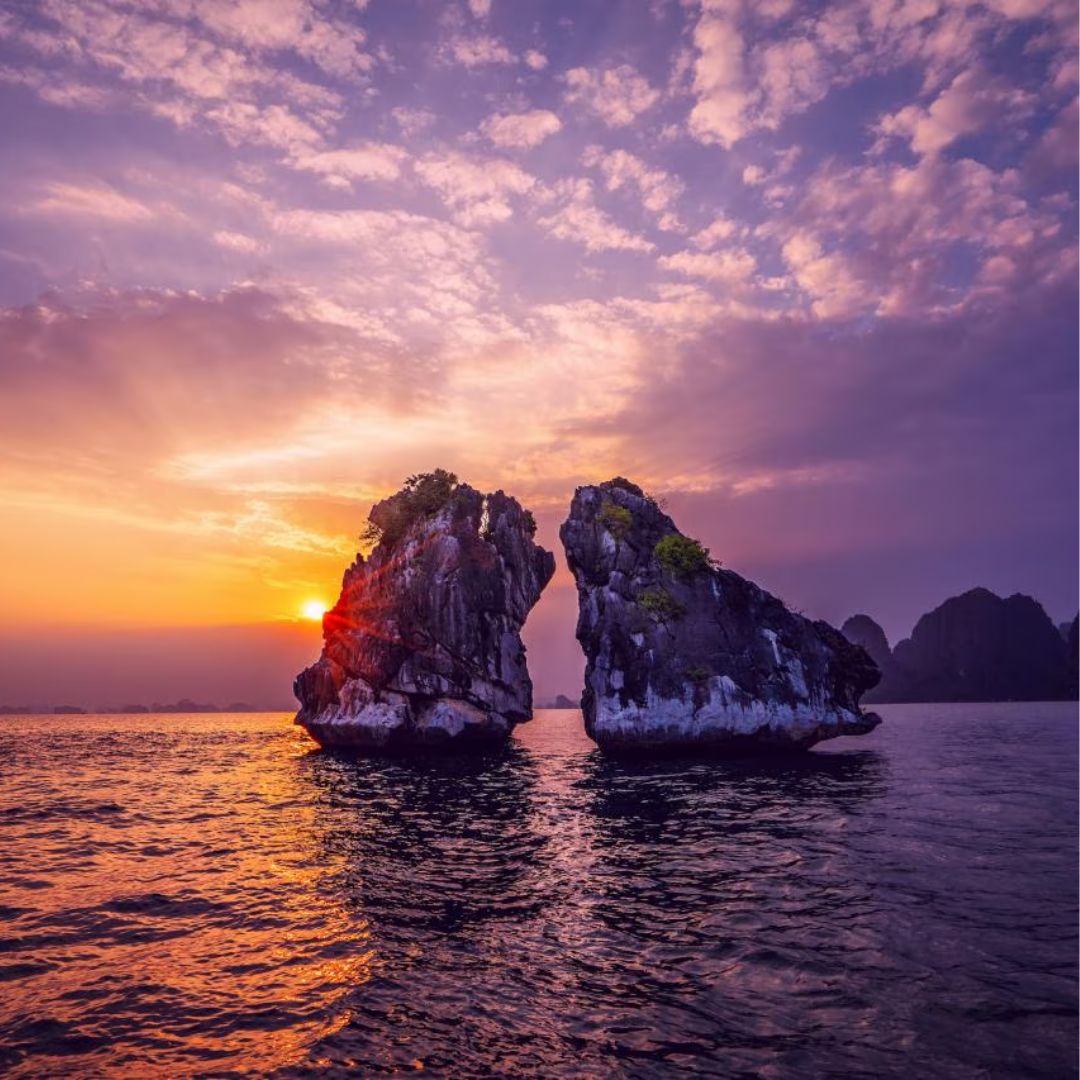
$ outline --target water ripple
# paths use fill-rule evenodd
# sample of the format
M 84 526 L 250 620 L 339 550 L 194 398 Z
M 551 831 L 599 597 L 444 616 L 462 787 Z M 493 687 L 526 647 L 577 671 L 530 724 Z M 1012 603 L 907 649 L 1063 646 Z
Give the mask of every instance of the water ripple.
M 628 764 L 604 760 L 584 737 L 577 713 L 542 713 L 504 754 L 479 760 L 362 761 L 316 752 L 282 716 L 21 717 L 0 719 L 0 759 L 7 764 L 0 808 L 0 1069 L 14 1076 L 370 1076 L 422 1069 L 441 1076 L 1020 1077 L 1076 1076 L 1077 728 L 1071 706 L 893 707 L 876 733 L 788 761 Z

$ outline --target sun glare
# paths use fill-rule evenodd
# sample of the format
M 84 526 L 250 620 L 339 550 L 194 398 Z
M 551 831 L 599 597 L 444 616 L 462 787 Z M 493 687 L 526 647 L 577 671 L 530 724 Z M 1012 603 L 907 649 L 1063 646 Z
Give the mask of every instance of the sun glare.
M 319 600 L 309 600 L 302 605 L 301 612 L 303 617 L 310 620 L 317 621 L 321 620 L 327 609 L 327 605 L 323 602 Z

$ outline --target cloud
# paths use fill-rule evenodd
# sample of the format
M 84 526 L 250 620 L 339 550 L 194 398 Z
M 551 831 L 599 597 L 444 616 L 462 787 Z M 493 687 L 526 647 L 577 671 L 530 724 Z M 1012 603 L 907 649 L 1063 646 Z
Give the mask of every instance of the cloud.
M 647 252 L 654 250 L 656 246 L 652 242 L 623 228 L 595 205 L 593 185 L 588 179 L 566 179 L 555 184 L 554 197 L 559 206 L 554 212 L 540 217 L 538 224 L 556 238 L 581 244 L 590 252 L 616 251 Z
M 625 64 L 602 70 L 579 67 L 568 70 L 564 77 L 566 87 L 565 100 L 571 104 L 580 104 L 596 115 L 609 127 L 623 127 L 634 121 L 639 115 L 648 110 L 659 100 L 660 94 L 630 65 Z
M 523 58 L 527 66 L 534 71 L 541 71 L 548 66 L 548 59 L 543 53 L 535 49 L 529 49 L 525 53 Z
M 459 223 L 467 227 L 481 227 L 505 221 L 513 214 L 511 197 L 527 194 L 535 185 L 536 179 L 509 160 L 498 158 L 476 158 L 453 152 L 428 155 L 416 162 L 414 168 L 419 179 L 438 193 Z
M 147 290 L 98 296 L 87 309 L 50 304 L 3 310 L 0 314 L 0 411 L 5 443 L 19 446 L 18 459 L 84 445 L 69 462 L 108 460 L 112 467 L 127 468 L 130 453 L 146 464 L 179 448 L 263 436 L 269 430 L 289 431 L 308 405 L 334 391 L 335 360 L 347 349 L 353 363 L 349 382 L 339 386 L 342 394 L 362 383 L 375 394 L 382 354 L 339 328 L 291 313 L 281 299 L 259 289 L 243 288 L 208 297 Z
M 394 180 L 399 177 L 407 155 L 401 148 L 389 144 L 369 142 L 333 150 L 301 150 L 288 161 L 294 168 L 316 173 L 326 181 L 339 186 L 347 186 L 353 180 L 386 181 Z
M 760 50 L 758 61 L 760 72 L 758 83 L 761 94 L 761 107 L 755 119 L 758 126 L 775 130 L 789 114 L 802 111 L 825 96 L 838 74 L 817 42 L 807 37 L 796 37 L 769 45 Z
M 819 240 L 806 232 L 796 231 L 783 244 L 783 257 L 799 287 L 811 298 L 811 310 L 820 318 L 850 317 L 874 306 L 877 298 L 872 290 L 862 286 L 849 266 L 846 257 L 840 252 L 825 253 Z
M 723 215 L 719 215 L 707 226 L 692 237 L 691 242 L 694 246 L 702 250 L 709 250 L 717 246 L 724 241 L 729 239 L 738 232 L 738 225 L 731 219 Z
M 646 209 L 664 218 L 671 229 L 679 228 L 677 218 L 669 212 L 672 204 L 678 200 L 685 190 L 685 186 L 680 179 L 661 169 L 649 167 L 642 159 L 624 150 L 605 151 L 596 145 L 587 148 L 582 158 L 584 164 L 598 169 L 604 177 L 607 190 L 615 191 L 628 186 L 636 188 Z
M 423 133 L 433 125 L 436 119 L 435 113 L 429 109 L 398 106 L 390 110 L 392 116 L 404 136 L 411 137 Z
M 698 54 L 693 64 L 692 86 L 696 101 L 689 114 L 688 123 L 690 133 L 702 143 L 715 143 L 727 149 L 740 139 L 748 128 L 745 115 L 753 99 L 744 86 L 743 40 L 735 21 L 741 5 L 736 0 L 725 3 L 712 3 L 705 5 L 693 31 L 693 41 Z
M 470 68 L 492 65 L 508 65 L 516 62 L 516 56 L 499 40 L 489 35 L 463 36 L 451 37 L 441 48 L 440 53 L 444 60 Z
M 698 277 L 736 289 L 741 288 L 748 284 L 756 271 L 756 262 L 752 255 L 743 250 L 730 250 L 716 253 L 694 252 L 684 251 L 662 257 L 657 261 L 661 269 L 693 277 Z
M 48 183 L 42 196 L 25 206 L 25 210 L 52 217 L 82 218 L 117 224 L 136 225 L 147 224 L 159 218 L 159 213 L 143 202 L 122 193 L 107 185 L 98 183 L 74 183 L 57 181 Z
M 368 73 L 374 65 L 374 59 L 363 49 L 366 39 L 364 31 L 351 21 L 326 17 L 320 5 L 310 0 L 275 0 L 270 5 L 261 0 L 193 0 L 191 10 L 206 28 L 233 43 L 258 51 L 292 50 L 330 75 L 346 79 Z
M 227 230 L 217 230 L 213 236 L 214 242 L 219 246 L 243 254 L 261 254 L 266 252 L 267 248 L 265 244 L 245 234 Z
M 483 19 L 488 17 L 490 13 L 492 5 L 492 0 L 468 0 L 468 7 L 472 15 L 478 19 Z
M 287 152 L 295 157 L 306 154 L 323 142 L 322 133 L 285 105 L 260 106 L 242 101 L 233 101 L 206 110 L 205 116 L 217 124 L 228 142 L 235 146 L 251 143 L 270 146 Z
M 1072 179 L 1077 174 L 1078 156 L 1078 130 L 1080 126 L 1080 113 L 1078 109 L 1078 102 L 1075 98 L 1058 112 L 1031 151 L 1025 164 L 1029 173 L 1039 182 L 1061 183 Z
M 978 70 L 967 70 L 958 75 L 927 107 L 909 105 L 894 113 L 884 116 L 878 123 L 877 130 L 883 138 L 898 137 L 909 139 L 912 151 L 921 156 L 939 153 L 959 138 L 979 131 L 988 126 L 1016 122 L 1035 105 L 1032 95 Z
M 965 302 L 977 286 L 954 275 L 955 260 L 1006 256 L 1025 271 L 1016 278 L 1032 287 L 1057 281 L 1074 267 L 1073 244 L 1061 234 L 1061 225 L 1054 211 L 1031 204 L 1021 195 L 1021 176 L 1015 169 L 998 173 L 971 159 L 950 160 L 930 155 L 912 166 L 881 162 L 846 168 L 826 163 L 802 184 L 799 198 L 764 230 L 780 239 L 788 266 L 819 314 L 853 313 L 858 310 L 923 316 Z
M 481 125 L 480 130 L 494 145 L 504 148 L 533 148 L 562 129 L 561 122 L 556 114 L 548 110 L 536 109 L 521 113 L 497 114 L 488 117 Z

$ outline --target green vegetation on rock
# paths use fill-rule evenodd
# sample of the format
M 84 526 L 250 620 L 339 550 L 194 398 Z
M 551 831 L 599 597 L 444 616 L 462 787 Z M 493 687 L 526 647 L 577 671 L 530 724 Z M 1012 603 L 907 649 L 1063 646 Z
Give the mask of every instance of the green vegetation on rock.
M 598 515 L 598 520 L 616 540 L 622 540 L 628 535 L 633 526 L 633 515 L 629 510 L 606 498 L 602 503 Z
M 662 568 L 672 576 L 678 578 L 688 578 L 710 568 L 712 564 L 708 550 L 697 541 L 677 533 L 672 533 L 662 538 L 655 546 L 654 553 Z
M 435 516 L 449 503 L 458 485 L 458 479 L 455 474 L 440 468 L 428 473 L 417 474 L 408 477 L 402 490 L 397 494 L 374 507 L 361 537 L 365 542 L 394 544 L 418 521 Z
M 652 617 L 658 621 L 663 622 L 673 621 L 682 617 L 686 614 L 686 607 L 662 586 L 652 586 L 642 591 L 637 598 L 638 605 Z

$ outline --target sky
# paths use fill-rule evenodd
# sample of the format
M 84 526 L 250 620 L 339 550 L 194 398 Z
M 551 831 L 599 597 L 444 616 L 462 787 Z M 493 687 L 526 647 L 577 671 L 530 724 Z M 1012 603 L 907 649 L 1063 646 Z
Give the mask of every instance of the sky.
M 623 474 L 664 499 L 677 522 L 723 561 L 816 618 L 870 612 L 895 641 L 941 599 L 976 585 L 1034 595 L 1059 622 L 1077 611 L 1077 10 L 1070 0 L 839 0 L 819 5 L 791 0 L 573 0 L 17 0 L 0 14 L 0 701 L 253 700 L 288 707 L 292 674 L 319 651 L 319 625 L 300 616 L 306 602 L 333 603 L 370 506 L 412 473 L 445 466 L 481 490 L 505 489 L 533 509 L 551 549 L 575 486 Z M 526 627 L 539 697 L 578 692 L 582 660 L 572 634 L 577 600 L 560 552 L 560 570 Z

